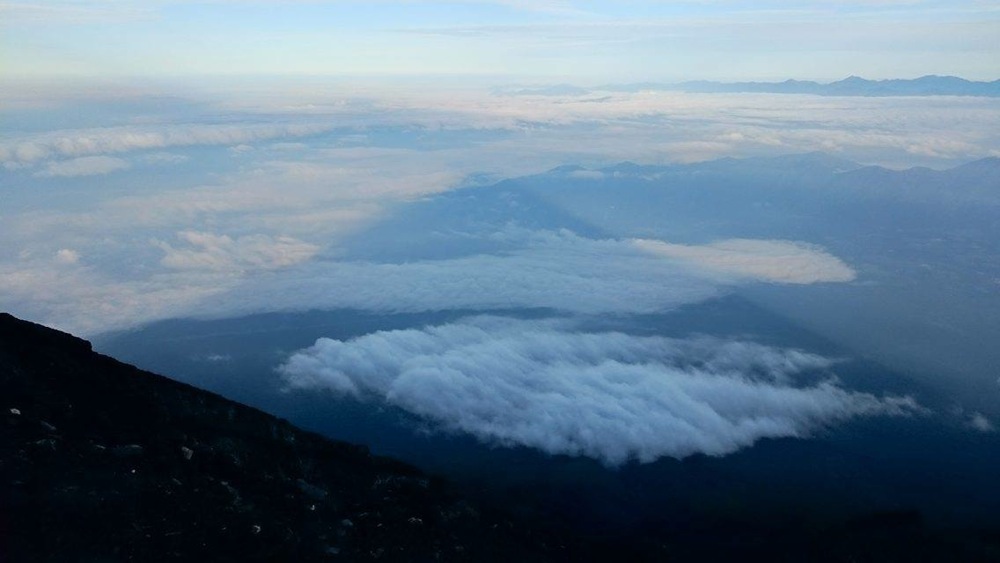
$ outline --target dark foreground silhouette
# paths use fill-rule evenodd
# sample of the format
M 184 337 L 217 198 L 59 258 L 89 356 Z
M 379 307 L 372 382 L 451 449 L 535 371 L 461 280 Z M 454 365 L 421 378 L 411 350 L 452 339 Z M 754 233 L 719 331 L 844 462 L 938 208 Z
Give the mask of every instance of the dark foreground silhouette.
M 447 491 L 444 484 L 405 464 L 369 454 L 365 447 L 330 441 L 264 413 L 92 352 L 89 342 L 0 313 L 0 484 L 0 561 L 281 561 L 370 560 L 435 561 L 439 560 L 508 561 L 562 559 L 559 546 L 549 543 L 554 537 L 523 529 L 505 517 L 480 509 Z

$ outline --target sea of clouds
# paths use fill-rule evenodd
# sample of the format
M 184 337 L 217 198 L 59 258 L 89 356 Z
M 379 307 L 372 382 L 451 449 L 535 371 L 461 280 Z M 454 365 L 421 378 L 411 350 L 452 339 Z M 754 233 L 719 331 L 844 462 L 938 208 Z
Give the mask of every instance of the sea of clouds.
M 647 463 L 663 456 L 681 458 L 698 453 L 721 457 L 766 438 L 805 437 L 825 427 L 857 417 L 912 415 L 923 411 L 910 397 L 882 397 L 843 389 L 831 371 L 835 361 L 800 351 L 705 337 L 685 339 L 581 331 L 566 319 L 527 320 L 482 316 L 438 326 L 379 332 L 348 340 L 318 339 L 313 346 L 295 353 L 278 368 L 292 389 L 328 390 L 336 394 L 399 407 L 445 430 L 467 433 L 489 444 L 533 447 L 548 453 L 592 457 L 612 467 L 633 460 Z
M 384 313 L 464 310 L 547 309 L 583 315 L 655 313 L 718 296 L 742 284 L 757 282 L 791 284 L 850 282 L 856 274 L 846 263 L 815 245 L 779 240 L 735 240 L 703 245 L 682 245 L 650 240 L 585 238 L 567 230 L 540 231 L 512 228 L 486 236 L 499 236 L 513 245 L 513 250 L 440 259 L 391 262 L 315 259 L 319 247 L 294 238 L 253 235 L 235 237 L 195 231 L 178 232 L 175 241 L 152 240 L 149 244 L 163 253 L 159 265 L 164 271 L 140 279 L 120 280 L 101 275 L 71 248 L 24 262 L 18 267 L 0 265 L 0 291 L 35 318 L 49 319 L 59 327 L 78 333 L 124 328 L 169 317 L 223 318 L 272 311 L 290 311 L 352 309 Z

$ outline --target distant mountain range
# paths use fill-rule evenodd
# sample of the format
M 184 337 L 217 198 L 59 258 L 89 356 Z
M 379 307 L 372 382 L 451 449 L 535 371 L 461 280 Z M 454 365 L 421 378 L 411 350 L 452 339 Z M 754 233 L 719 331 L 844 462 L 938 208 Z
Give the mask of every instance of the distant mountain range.
M 697 93 L 759 93 L 806 94 L 828 96 L 862 96 L 873 97 L 896 96 L 967 96 L 1000 97 L 1000 79 L 991 82 L 973 81 L 953 76 L 929 75 L 913 79 L 870 80 L 855 76 L 829 83 L 823 83 L 812 81 L 788 80 L 781 82 L 738 82 L 692 81 L 676 83 L 660 83 L 650 82 L 619 84 L 610 84 L 588 89 L 566 84 L 509 90 L 503 92 L 512 95 L 545 95 L 552 96 L 583 95 L 595 92 L 633 92 L 653 90 L 662 91 L 677 91 Z

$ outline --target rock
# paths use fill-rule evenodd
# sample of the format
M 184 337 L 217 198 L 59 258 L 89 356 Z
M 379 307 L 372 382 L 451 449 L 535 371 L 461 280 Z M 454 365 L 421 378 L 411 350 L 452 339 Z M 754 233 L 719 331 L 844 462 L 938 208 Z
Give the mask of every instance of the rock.
M 44 421 L 41 421 L 40 424 L 42 428 L 46 431 L 50 433 L 54 433 L 57 431 L 56 427 Z
M 193 456 L 194 452 L 193 450 L 184 446 L 183 445 L 180 449 L 182 457 L 186 460 L 191 460 Z

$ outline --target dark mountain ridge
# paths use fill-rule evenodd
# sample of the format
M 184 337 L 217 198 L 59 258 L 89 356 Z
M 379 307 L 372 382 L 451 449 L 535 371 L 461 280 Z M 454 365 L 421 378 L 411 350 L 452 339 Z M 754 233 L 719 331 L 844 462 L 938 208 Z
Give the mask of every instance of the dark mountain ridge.
M 783 82 L 736 82 L 732 83 L 708 81 L 695 81 L 676 84 L 671 88 L 692 92 L 729 92 L 803 94 L 831 96 L 929 96 L 936 95 L 1000 97 L 1000 80 L 988 82 L 972 81 L 953 76 L 926 75 L 915 79 L 899 79 L 871 80 L 853 76 L 834 82 L 826 83 L 807 81 L 788 80 Z
M 286 421 L 204 391 L 136 368 L 93 352 L 87 341 L 0 313 L 0 394 L 3 398 L 0 438 L 0 561 L 181 561 L 472 560 L 549 560 L 552 554 L 539 534 L 521 528 L 501 515 L 478 508 L 449 491 L 442 482 L 398 461 L 371 455 L 365 447 L 332 441 L 296 428 Z

